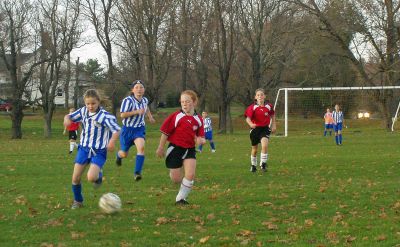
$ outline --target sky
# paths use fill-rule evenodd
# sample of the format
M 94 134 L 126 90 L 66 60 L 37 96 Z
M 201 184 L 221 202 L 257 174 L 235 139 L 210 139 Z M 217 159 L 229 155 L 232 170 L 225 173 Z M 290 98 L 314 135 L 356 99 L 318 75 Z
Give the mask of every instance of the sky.
M 71 61 L 75 62 L 78 57 L 79 57 L 80 61 L 80 63 L 86 63 L 87 60 L 92 59 L 97 59 L 100 64 L 104 67 L 107 67 L 107 59 L 106 54 L 104 50 L 98 41 L 94 30 L 88 27 L 87 31 L 84 32 L 81 37 L 82 39 L 87 40 L 87 44 L 79 48 L 76 48 L 72 50 L 71 55 Z

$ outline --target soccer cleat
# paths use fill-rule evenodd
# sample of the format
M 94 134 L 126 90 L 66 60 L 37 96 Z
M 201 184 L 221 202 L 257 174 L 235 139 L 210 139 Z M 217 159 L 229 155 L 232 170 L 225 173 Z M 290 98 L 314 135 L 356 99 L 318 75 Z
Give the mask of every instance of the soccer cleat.
M 250 171 L 254 173 L 258 170 L 257 169 L 255 165 L 251 165 Z
M 83 207 L 83 203 L 82 202 L 74 201 L 71 207 L 71 209 L 77 209 Z
M 263 162 L 262 164 L 261 162 L 261 171 L 266 172 L 267 170 L 267 163 Z
M 214 149 L 212 149 L 211 152 L 214 153 L 217 151 Z
M 142 178 L 141 174 L 137 173 L 135 173 L 134 176 L 134 180 L 136 181 L 140 181 Z
M 187 205 L 190 203 L 184 199 L 180 199 L 182 200 L 176 201 L 175 205 Z
M 72 151 L 69 151 L 69 154 L 72 154 Z
M 118 157 L 116 159 L 116 164 L 117 166 L 121 166 L 122 164 L 122 159 Z

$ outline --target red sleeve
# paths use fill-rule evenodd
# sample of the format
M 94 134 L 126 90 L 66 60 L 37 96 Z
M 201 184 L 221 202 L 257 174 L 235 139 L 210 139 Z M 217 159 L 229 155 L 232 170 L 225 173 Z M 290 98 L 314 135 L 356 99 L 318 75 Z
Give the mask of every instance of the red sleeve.
M 204 122 L 202 118 L 200 118 L 201 123 L 201 127 L 199 128 L 197 132 L 197 136 L 201 137 L 205 137 L 204 126 Z
M 275 114 L 274 108 L 272 104 L 270 103 L 269 102 L 270 107 L 271 111 L 270 109 L 270 114 L 271 116 Z
M 247 119 L 247 117 L 251 119 L 253 115 L 254 112 L 253 107 L 254 109 L 254 104 L 251 104 L 245 111 L 244 115 Z
M 175 122 L 174 124 L 175 117 L 177 113 L 172 113 L 174 114 L 169 115 L 164 121 L 160 128 L 160 131 L 166 135 L 168 136 L 174 131 L 175 127 Z

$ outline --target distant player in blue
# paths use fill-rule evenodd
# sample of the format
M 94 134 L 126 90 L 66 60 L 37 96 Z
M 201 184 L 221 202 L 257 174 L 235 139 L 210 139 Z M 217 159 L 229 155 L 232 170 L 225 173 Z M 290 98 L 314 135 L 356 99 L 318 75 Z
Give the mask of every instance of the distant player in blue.
M 148 99 L 144 96 L 145 90 L 144 83 L 140 80 L 135 80 L 131 86 L 131 95 L 123 99 L 120 110 L 123 125 L 120 137 L 120 149 L 117 154 L 116 163 L 118 166 L 122 166 L 122 159 L 127 157 L 129 149 L 132 145 L 136 145 L 137 152 L 134 173 L 134 180 L 139 181 L 142 177 L 142 170 L 145 158 L 145 115 L 147 114 L 150 122 L 154 123 L 155 121 L 148 107 Z
M 209 141 L 211 147 L 211 151 L 212 153 L 216 152 L 215 145 L 214 141 L 213 141 L 212 122 L 211 118 L 209 116 L 208 118 L 208 113 L 205 111 L 203 111 L 202 114 L 203 121 L 204 123 L 205 139 Z M 202 152 L 203 145 L 199 145 L 198 150 L 198 152 Z
M 337 103 L 335 106 L 335 110 L 332 112 L 333 124 L 333 128 L 335 132 L 335 136 L 336 144 L 338 145 L 342 145 L 342 131 L 344 123 L 344 115 L 342 111 L 341 112 L 340 107 Z
M 95 189 L 101 185 L 103 176 L 102 169 L 106 161 L 107 151 L 114 151 L 115 143 L 118 138 L 120 129 L 118 125 L 115 117 L 102 108 L 100 106 L 100 97 L 97 91 L 93 89 L 90 89 L 85 92 L 84 97 L 85 106 L 69 114 L 64 117 L 64 126 L 67 127 L 73 122 L 81 122 L 82 128 L 78 150 L 76 157 L 72 179 L 72 191 L 74 195 L 73 209 L 79 208 L 83 206 L 83 199 L 82 192 L 81 177 L 88 164 L 90 166 L 87 175 L 88 181 L 93 182 Z

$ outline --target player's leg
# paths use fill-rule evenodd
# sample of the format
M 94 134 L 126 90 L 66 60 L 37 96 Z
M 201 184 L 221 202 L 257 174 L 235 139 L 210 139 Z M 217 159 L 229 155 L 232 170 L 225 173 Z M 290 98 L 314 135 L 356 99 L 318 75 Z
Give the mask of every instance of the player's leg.
M 338 139 L 339 145 L 342 145 L 342 123 L 338 124 Z
M 267 169 L 268 152 L 268 148 L 269 140 L 267 137 L 263 137 L 261 140 L 261 147 L 260 160 L 260 164 L 261 170 L 265 172 Z
M 96 150 L 96 153 L 94 153 L 90 160 L 90 166 L 88 171 L 87 176 L 88 181 L 93 183 L 94 188 L 96 188 L 100 187 L 103 181 L 103 169 L 102 169 L 106 161 L 107 156 L 107 152 L 106 148 L 101 150 Z
M 257 170 L 257 155 L 258 143 L 257 145 L 253 145 L 251 148 L 251 166 L 250 171 L 252 172 L 256 172 Z
M 339 141 L 338 130 L 338 126 L 336 123 L 334 126 L 333 124 L 335 135 L 336 146 L 337 145 L 339 145 Z
M 135 162 L 134 175 L 135 180 L 138 181 L 142 178 L 142 171 L 144 163 L 145 157 L 145 139 L 143 138 L 136 138 L 134 141 L 135 145 L 137 149 L 137 153 Z
M 132 137 L 129 129 L 124 126 L 123 125 L 120 136 L 120 150 L 117 152 L 116 157 L 116 164 L 117 166 L 121 166 L 122 164 L 122 159 L 127 157 L 129 152 L 130 147 L 133 145 L 133 137 Z
M 71 208 L 74 209 L 75 209 L 79 208 L 83 206 L 83 197 L 82 192 L 81 177 L 85 169 L 86 165 L 75 163 L 72 178 L 72 190 L 74 198 L 74 201 Z
M 325 137 L 327 133 L 327 129 L 328 125 L 326 123 L 324 126 L 324 135 Z
M 187 199 L 188 196 L 192 189 L 194 182 L 195 173 L 196 167 L 196 159 L 190 158 L 189 159 L 185 159 L 183 162 L 184 172 L 184 176 L 182 179 L 180 189 L 176 197 L 176 203 L 179 204 L 188 204 Z
M 208 138 L 210 144 L 211 150 L 211 152 L 215 153 L 214 152 L 216 151 L 215 144 L 213 140 L 213 135 L 212 131 L 208 132 L 208 135 L 205 136 Z

